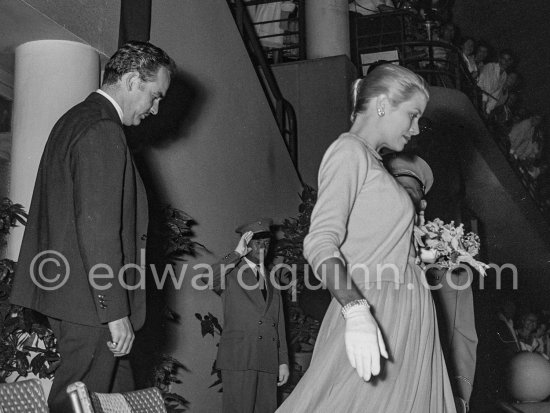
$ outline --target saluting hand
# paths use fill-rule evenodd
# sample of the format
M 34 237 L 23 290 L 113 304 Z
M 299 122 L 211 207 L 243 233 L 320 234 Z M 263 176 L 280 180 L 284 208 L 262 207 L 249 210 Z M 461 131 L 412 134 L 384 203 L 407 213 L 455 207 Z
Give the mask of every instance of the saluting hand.
M 253 231 L 249 231 L 244 233 L 240 239 L 238 244 L 235 250 L 241 257 L 246 256 L 251 250 L 251 248 L 247 246 L 253 236 Z

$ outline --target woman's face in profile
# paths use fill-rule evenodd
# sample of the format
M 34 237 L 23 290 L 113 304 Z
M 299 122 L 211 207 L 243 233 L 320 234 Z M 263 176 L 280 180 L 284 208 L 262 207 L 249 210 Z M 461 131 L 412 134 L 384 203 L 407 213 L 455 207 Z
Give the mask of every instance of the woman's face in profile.
M 402 151 L 405 145 L 410 141 L 411 137 L 417 135 L 419 131 L 418 121 L 422 115 L 427 104 L 427 98 L 423 93 L 417 92 L 407 101 L 401 103 L 394 107 L 390 105 L 386 105 L 385 114 L 382 118 L 382 147 L 384 147 L 398 152 Z

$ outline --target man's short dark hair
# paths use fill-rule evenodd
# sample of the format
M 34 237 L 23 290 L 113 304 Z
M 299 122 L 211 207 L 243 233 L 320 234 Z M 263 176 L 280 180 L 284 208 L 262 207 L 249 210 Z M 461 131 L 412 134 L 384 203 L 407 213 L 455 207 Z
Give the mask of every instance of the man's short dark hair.
M 153 81 L 161 67 L 165 67 L 172 77 L 175 71 L 175 63 L 163 50 L 147 42 L 134 41 L 130 41 L 118 49 L 110 59 L 105 67 L 103 81 L 103 85 L 109 85 L 117 83 L 125 73 L 137 71 L 142 81 Z

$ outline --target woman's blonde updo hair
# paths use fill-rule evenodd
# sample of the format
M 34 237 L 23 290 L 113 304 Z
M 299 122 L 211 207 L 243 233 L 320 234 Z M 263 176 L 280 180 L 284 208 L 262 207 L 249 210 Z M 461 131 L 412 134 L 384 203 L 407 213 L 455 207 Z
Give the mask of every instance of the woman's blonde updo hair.
M 351 92 L 352 108 L 351 120 L 354 122 L 357 114 L 366 111 L 370 100 L 382 94 L 386 95 L 394 107 L 412 98 L 415 93 L 419 92 L 423 94 L 429 99 L 429 93 L 428 86 L 424 79 L 410 70 L 400 66 L 387 63 L 377 67 L 365 77 L 354 81 Z

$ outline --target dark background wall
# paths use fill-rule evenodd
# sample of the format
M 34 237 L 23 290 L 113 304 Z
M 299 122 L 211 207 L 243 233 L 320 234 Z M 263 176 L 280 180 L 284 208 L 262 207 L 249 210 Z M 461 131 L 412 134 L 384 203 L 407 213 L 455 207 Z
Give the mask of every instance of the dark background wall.
M 283 95 L 293 106 L 297 116 L 298 136 L 299 169 L 303 180 L 306 184 L 316 187 L 318 171 L 324 153 L 330 144 L 342 133 L 350 129 L 350 121 L 351 105 L 348 97 L 351 84 L 357 77 L 357 72 L 346 55 L 288 63 L 273 66 L 273 71 Z
M 457 0 L 454 5 L 453 12 L 453 20 L 459 27 L 462 34 L 483 39 L 497 49 L 504 48 L 511 48 L 518 57 L 517 71 L 524 77 L 522 99 L 529 110 L 542 112 L 550 116 L 549 98 L 550 94 L 550 31 L 548 24 L 550 17 L 550 2 L 546 0 L 532 0 L 528 1 L 510 0 Z
M 145 167 L 150 173 L 144 173 L 154 210 L 154 203 L 162 201 L 183 210 L 195 219 L 195 240 L 209 248 L 177 266 L 178 276 L 185 274 L 181 287 L 168 282 L 162 301 L 181 316 L 180 323 L 163 326 L 155 323 L 156 312 L 149 305 L 147 327 L 140 337 L 140 343 L 152 343 L 155 347 L 134 352 L 144 360 L 151 358 L 151 352 L 171 354 L 180 360 L 188 370 L 180 372 L 182 383 L 171 389 L 190 400 L 190 411 L 198 413 L 220 411 L 221 399 L 220 386 L 209 387 L 217 378 L 210 373 L 215 358 L 219 337 L 202 336 L 200 323 L 194 315 L 211 313 L 223 323 L 221 299 L 210 291 L 201 291 L 193 285 L 192 277 L 206 268 L 193 269 L 194 265 L 213 263 L 235 248 L 239 238 L 235 231 L 236 226 L 263 216 L 271 217 L 277 222 L 297 214 L 301 185 L 258 79 L 226 2 L 221 0 L 163 0 L 152 3 L 151 41 L 165 50 L 174 58 L 181 72 L 173 81 L 165 100 L 161 104 L 159 115 L 144 122 L 140 130 L 151 143 L 141 153 Z

